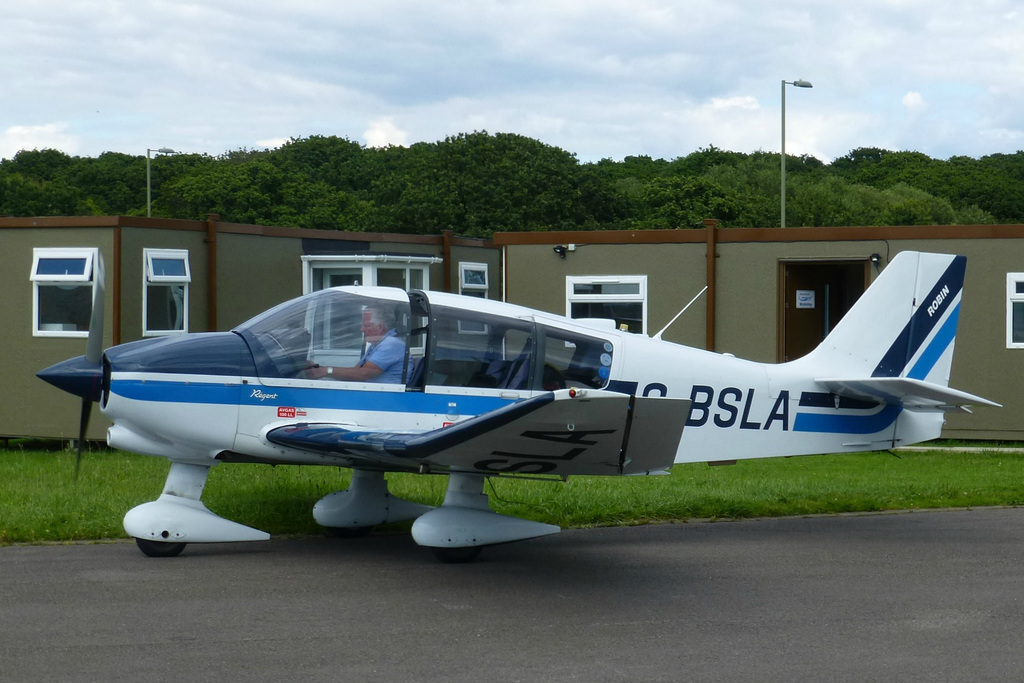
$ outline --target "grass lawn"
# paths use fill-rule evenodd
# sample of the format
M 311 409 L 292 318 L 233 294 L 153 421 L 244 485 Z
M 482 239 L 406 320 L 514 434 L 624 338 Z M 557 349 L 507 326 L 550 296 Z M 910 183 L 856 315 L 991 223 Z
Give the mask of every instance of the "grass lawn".
M 486 487 L 496 512 L 571 527 L 642 524 L 655 522 L 925 508 L 1018 505 L 1024 503 L 1024 452 L 987 451 L 975 452 L 940 449 L 918 452 L 853 454 L 741 461 L 734 466 L 710 467 L 705 464 L 677 465 L 667 477 L 571 477 L 568 482 L 495 479 Z M 0 544 L 125 538 L 121 519 L 131 507 L 159 497 L 169 465 L 167 460 L 102 449 L 85 455 L 77 482 L 74 478 L 74 453 L 62 450 L 13 449 L 0 450 Z M 279 535 L 321 534 L 310 513 L 318 498 L 347 486 L 350 472 L 341 468 L 229 464 L 213 468 L 202 500 L 218 515 Z M 442 501 L 447 477 L 388 474 L 391 492 L 414 501 L 435 505 Z

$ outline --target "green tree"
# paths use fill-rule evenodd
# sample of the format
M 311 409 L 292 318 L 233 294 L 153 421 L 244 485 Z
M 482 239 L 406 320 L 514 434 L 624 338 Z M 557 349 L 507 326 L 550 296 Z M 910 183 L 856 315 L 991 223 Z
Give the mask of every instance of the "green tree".
M 701 177 L 690 178 L 673 177 L 669 178 L 655 178 L 645 185 L 642 202 L 644 213 L 632 225 L 637 228 L 684 228 L 701 227 L 701 219 L 718 218 L 726 222 L 732 219 L 739 213 L 735 204 L 717 184 Z
M 193 219 L 203 219 L 207 213 L 218 213 L 224 221 L 276 225 L 275 217 L 282 203 L 282 187 L 284 183 L 284 173 L 264 157 L 258 157 L 252 160 L 235 163 L 214 162 L 197 165 L 187 174 L 165 184 L 162 201 L 171 215 Z
M 578 161 L 567 152 L 518 135 L 479 132 L 447 138 L 444 142 L 416 144 L 407 149 L 395 148 L 385 150 L 384 172 L 374 187 L 375 202 L 381 209 L 381 216 L 395 232 L 435 233 L 449 229 L 469 236 L 489 236 L 495 231 L 521 231 L 570 228 L 589 219 L 581 199 Z

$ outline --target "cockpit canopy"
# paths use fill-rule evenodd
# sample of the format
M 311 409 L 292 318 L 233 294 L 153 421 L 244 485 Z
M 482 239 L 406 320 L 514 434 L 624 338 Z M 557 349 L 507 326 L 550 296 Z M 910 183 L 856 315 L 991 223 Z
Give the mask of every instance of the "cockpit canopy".
M 409 390 L 421 391 L 430 386 L 463 387 L 506 390 L 539 391 L 575 387 L 601 388 L 608 383 L 614 345 L 607 339 L 560 328 L 515 314 L 505 315 L 480 310 L 479 300 L 445 297 L 444 303 L 431 303 L 429 292 L 370 287 L 345 287 L 322 290 L 285 303 L 235 328 L 251 348 L 259 376 L 265 379 L 302 377 L 311 366 L 351 367 L 360 363 L 368 343 L 360 329 L 365 308 L 385 311 L 383 316 L 407 349 L 400 382 Z

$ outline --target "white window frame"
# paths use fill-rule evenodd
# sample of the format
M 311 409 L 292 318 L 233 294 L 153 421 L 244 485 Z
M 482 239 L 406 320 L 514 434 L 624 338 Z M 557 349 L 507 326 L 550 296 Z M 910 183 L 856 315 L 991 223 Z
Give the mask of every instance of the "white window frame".
M 38 337 L 88 337 L 88 330 L 41 329 L 39 321 L 39 286 L 52 286 L 61 283 L 91 283 L 89 319 L 91 319 L 91 306 L 95 298 L 97 284 L 94 277 L 98 257 L 98 248 L 49 248 L 41 247 L 33 249 L 33 262 L 30 279 L 33 283 L 32 322 L 32 335 Z M 85 259 L 83 273 L 47 274 L 38 273 L 40 261 L 53 259 Z
M 585 302 L 606 303 L 620 302 L 641 304 L 642 328 L 640 333 L 647 335 L 648 320 L 647 275 L 623 275 L 607 276 L 566 276 L 566 317 L 572 317 L 572 304 Z M 578 284 L 638 284 L 638 293 L 622 294 L 576 294 L 574 286 Z
M 423 285 L 421 289 L 430 290 L 429 266 L 443 262 L 442 258 L 428 255 L 420 256 L 372 254 L 351 254 L 347 255 L 303 255 L 301 259 L 303 264 L 303 294 L 314 292 L 315 270 L 330 270 L 336 268 L 360 268 L 362 273 L 360 285 L 377 286 L 377 269 L 384 268 L 406 267 L 406 283 L 410 280 L 409 272 L 415 270 L 422 274 Z
M 1024 349 L 1024 342 L 1015 342 L 1013 339 L 1013 307 L 1014 303 L 1020 303 L 1024 304 L 1024 293 L 1017 293 L 1017 284 L 1024 285 L 1024 273 L 1020 272 L 1007 273 L 1006 284 L 1006 348 L 1011 349 Z
M 144 337 L 165 336 L 189 333 L 190 290 L 191 276 L 189 257 L 189 251 L 185 249 L 163 249 L 143 248 L 144 269 L 143 278 L 142 307 L 142 324 Z M 162 285 L 167 284 L 174 284 L 183 285 L 182 318 L 182 329 L 174 330 L 149 330 L 148 325 L 148 315 L 150 284 Z M 154 264 L 154 259 L 162 259 L 182 261 L 184 266 L 184 275 L 159 275 L 155 273 Z
M 484 263 L 468 262 L 459 262 L 459 294 L 483 298 L 488 298 L 489 284 L 489 279 L 488 264 Z M 483 273 L 483 284 L 471 283 L 467 281 L 467 274 L 474 271 Z

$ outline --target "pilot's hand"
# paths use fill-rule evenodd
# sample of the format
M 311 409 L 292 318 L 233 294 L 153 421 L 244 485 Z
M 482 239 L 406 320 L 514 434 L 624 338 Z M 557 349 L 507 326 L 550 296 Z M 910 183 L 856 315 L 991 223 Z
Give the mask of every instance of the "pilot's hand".
M 314 363 L 310 362 L 307 367 L 303 372 L 305 377 L 311 379 L 321 379 L 328 376 L 330 368 Z

